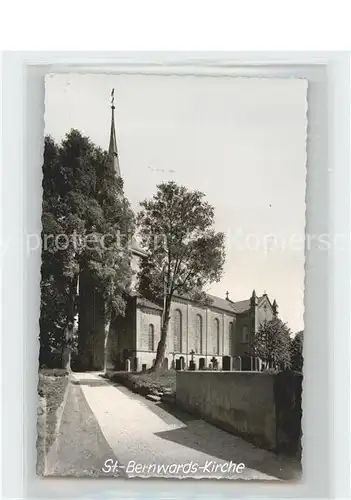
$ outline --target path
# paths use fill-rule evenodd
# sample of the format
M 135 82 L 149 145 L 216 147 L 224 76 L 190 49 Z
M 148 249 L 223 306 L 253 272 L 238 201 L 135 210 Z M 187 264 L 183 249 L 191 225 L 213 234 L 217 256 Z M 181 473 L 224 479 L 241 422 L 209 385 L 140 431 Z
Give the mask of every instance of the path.
M 47 474 L 60 475 L 88 475 L 136 477 L 199 477 L 273 480 L 280 479 L 296 479 L 299 475 L 298 466 L 290 460 L 253 446 L 245 441 L 186 413 L 161 406 L 131 392 L 123 386 L 111 384 L 95 373 L 74 373 L 60 428 L 60 433 L 55 448 L 49 451 Z M 246 466 L 236 471 L 234 464 L 242 463 Z

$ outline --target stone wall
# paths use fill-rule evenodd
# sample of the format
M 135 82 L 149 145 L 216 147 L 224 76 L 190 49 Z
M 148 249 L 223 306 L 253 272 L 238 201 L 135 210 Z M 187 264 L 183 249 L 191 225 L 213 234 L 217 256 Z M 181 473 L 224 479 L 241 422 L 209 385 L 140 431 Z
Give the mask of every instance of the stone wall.
M 288 451 L 294 454 L 298 453 L 300 437 L 301 401 L 301 385 L 296 378 L 286 376 L 283 383 L 281 375 L 256 372 L 224 372 L 203 371 L 199 372 L 176 372 L 176 401 L 179 406 L 202 417 L 227 431 L 243 436 L 258 446 L 277 451 Z

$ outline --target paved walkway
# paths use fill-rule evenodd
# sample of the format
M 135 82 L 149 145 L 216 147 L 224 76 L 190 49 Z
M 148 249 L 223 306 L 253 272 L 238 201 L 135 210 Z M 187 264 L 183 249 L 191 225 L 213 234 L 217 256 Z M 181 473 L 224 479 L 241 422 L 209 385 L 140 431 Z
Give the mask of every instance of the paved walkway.
M 114 385 L 108 382 L 95 373 L 75 373 L 71 383 L 56 445 L 49 452 L 47 473 L 58 475 L 88 475 L 136 477 L 180 477 L 254 479 L 258 480 L 297 479 L 299 475 L 299 466 L 290 460 L 253 446 L 242 439 L 232 435 L 184 412 L 173 410 L 151 402 L 119 385 Z M 235 465 L 240 463 L 246 465 L 236 470 Z

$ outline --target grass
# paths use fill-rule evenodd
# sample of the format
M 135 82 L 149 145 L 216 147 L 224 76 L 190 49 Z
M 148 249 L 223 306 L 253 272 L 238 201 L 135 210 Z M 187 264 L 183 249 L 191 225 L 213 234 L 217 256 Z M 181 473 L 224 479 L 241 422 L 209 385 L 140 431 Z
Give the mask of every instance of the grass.
M 51 377 L 62 377 L 67 375 L 67 371 L 64 369 L 56 368 L 52 369 L 44 368 L 39 370 L 39 375 Z
M 46 409 L 45 430 L 38 428 L 38 435 L 46 434 L 46 448 L 45 452 L 47 453 L 55 438 L 57 421 L 57 411 L 61 404 L 62 404 L 65 392 L 68 382 L 68 376 L 66 371 L 56 369 L 52 370 L 47 369 L 39 371 L 38 395 L 46 399 Z
M 135 373 L 127 372 L 107 372 L 105 377 L 114 382 L 120 383 L 134 392 L 144 395 L 157 391 L 161 392 L 166 389 L 170 389 L 172 393 L 175 393 L 176 387 L 176 372 L 172 370 L 161 372 L 154 372 L 150 373 L 146 372 L 139 372 Z

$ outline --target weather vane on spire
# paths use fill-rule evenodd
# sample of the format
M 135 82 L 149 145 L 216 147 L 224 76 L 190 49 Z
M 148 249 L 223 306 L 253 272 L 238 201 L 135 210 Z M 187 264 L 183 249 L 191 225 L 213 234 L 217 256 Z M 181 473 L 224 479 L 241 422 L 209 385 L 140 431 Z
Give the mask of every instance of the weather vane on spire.
M 114 107 L 114 87 L 111 92 L 111 106 Z

